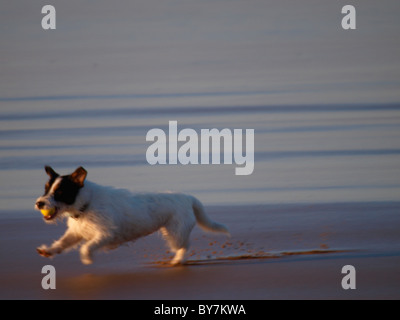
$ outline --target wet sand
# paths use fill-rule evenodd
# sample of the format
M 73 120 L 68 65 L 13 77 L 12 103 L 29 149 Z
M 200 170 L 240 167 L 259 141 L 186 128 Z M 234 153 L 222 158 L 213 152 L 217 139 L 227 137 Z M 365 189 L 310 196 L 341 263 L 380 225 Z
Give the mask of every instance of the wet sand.
M 400 299 L 400 275 L 397 270 L 400 263 L 400 229 L 399 203 L 355 203 L 351 204 L 331 204 L 242 206 L 232 207 L 223 206 L 207 207 L 209 214 L 216 220 L 229 225 L 232 234 L 231 238 L 204 232 L 196 227 L 192 235 L 192 244 L 186 265 L 171 268 L 168 263 L 171 257 L 160 235 L 155 234 L 131 244 L 106 253 L 100 252 L 96 255 L 94 264 L 89 266 L 81 264 L 76 250 L 48 259 L 41 257 L 35 252 L 35 248 L 43 243 L 49 244 L 63 233 L 66 225 L 46 225 L 39 216 L 25 219 L 2 219 L 0 226 L 1 232 L 0 299 L 213 299 Z M 356 268 L 356 290 L 344 290 L 340 284 L 344 276 L 341 272 L 342 266 L 351 264 Z M 41 286 L 43 275 L 40 270 L 47 264 L 53 265 L 56 270 L 56 289 L 44 290 Z

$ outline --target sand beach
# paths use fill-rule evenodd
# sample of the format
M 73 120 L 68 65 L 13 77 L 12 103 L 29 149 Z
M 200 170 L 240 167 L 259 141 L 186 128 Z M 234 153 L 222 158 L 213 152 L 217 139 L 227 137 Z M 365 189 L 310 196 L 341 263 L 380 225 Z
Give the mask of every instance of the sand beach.
M 155 234 L 130 245 L 96 255 L 94 264 L 87 266 L 80 263 L 78 251 L 74 251 L 49 259 L 39 256 L 35 250 L 38 245 L 51 242 L 63 233 L 64 226 L 48 226 L 38 219 L 12 219 L 2 220 L 1 228 L 1 299 L 121 299 L 201 300 L 296 299 L 398 299 L 400 295 L 398 266 L 400 262 L 399 236 L 400 219 L 398 213 L 400 203 L 348 204 L 216 207 L 208 209 L 211 216 L 227 224 L 231 228 L 232 238 L 205 233 L 197 227 L 192 234 L 192 245 L 186 266 L 171 267 L 168 263 L 172 256 L 159 234 Z M 52 264 L 56 270 L 56 289 L 43 290 L 41 283 L 44 276 L 41 271 L 45 264 Z M 353 265 L 356 271 L 356 289 L 343 289 L 341 283 L 344 276 L 341 272 L 344 265 Z

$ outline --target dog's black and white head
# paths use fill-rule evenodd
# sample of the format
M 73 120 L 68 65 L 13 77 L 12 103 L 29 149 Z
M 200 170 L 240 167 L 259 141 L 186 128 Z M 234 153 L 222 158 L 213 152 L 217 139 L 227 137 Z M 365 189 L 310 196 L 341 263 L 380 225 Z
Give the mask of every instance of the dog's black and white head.
M 40 210 L 50 210 L 51 214 L 45 215 L 44 218 L 46 222 L 49 222 L 58 216 L 60 217 L 63 213 L 76 211 L 75 204 L 80 190 L 83 188 L 85 179 L 87 175 L 87 171 L 82 167 L 77 168 L 74 172 L 68 175 L 61 176 L 57 173 L 49 166 L 45 166 L 45 170 L 50 178 L 45 187 L 45 194 L 36 200 L 35 209 Z

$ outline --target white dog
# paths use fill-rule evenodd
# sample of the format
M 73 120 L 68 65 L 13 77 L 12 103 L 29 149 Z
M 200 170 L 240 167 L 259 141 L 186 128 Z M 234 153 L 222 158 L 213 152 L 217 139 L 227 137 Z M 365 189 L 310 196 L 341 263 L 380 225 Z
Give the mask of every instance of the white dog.
M 36 250 L 41 256 L 49 257 L 82 243 L 80 250 L 81 261 L 85 264 L 91 264 L 94 251 L 101 248 L 110 249 L 118 247 L 122 243 L 134 240 L 160 230 L 175 254 L 172 264 L 179 264 L 184 262 L 184 256 L 189 246 L 189 238 L 191 231 L 197 222 L 204 230 L 229 234 L 228 230 L 224 225 L 214 222 L 208 218 L 200 201 L 189 195 L 173 193 L 157 193 L 133 194 L 128 191 L 114 188 L 101 186 L 86 180 L 87 171 L 80 166 L 70 175 L 60 176 L 50 167 L 46 165 L 45 170 L 50 178 L 45 187 L 45 194 L 37 199 L 35 208 L 41 211 L 46 222 L 53 222 L 56 217 L 68 216 L 68 228 L 64 235 L 49 247 L 43 245 Z

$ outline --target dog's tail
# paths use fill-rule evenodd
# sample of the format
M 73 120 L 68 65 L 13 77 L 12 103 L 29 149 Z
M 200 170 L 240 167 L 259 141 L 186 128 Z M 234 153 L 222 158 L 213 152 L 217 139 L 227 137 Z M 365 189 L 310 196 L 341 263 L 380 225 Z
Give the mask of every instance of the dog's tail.
M 212 221 L 206 214 L 204 208 L 202 204 L 199 200 L 194 197 L 192 197 L 193 201 L 193 208 L 197 222 L 202 229 L 206 231 L 216 232 L 223 233 L 229 236 L 231 236 L 230 235 L 229 231 L 225 225 Z

